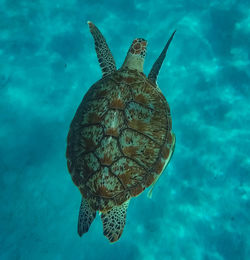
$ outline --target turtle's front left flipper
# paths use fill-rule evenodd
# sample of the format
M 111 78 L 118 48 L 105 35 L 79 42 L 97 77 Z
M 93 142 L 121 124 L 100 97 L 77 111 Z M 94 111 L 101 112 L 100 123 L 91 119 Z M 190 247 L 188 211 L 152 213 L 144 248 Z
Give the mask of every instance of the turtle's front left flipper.
M 104 37 L 97 27 L 92 23 L 93 22 L 88 21 L 88 26 L 89 24 L 90 31 L 94 39 L 95 43 L 95 47 L 98 59 L 100 65 L 102 70 L 103 76 L 106 76 L 110 74 L 116 70 L 116 67 L 115 62 L 110 50 Z
M 79 214 L 78 223 L 78 232 L 79 236 L 81 236 L 85 233 L 88 232 L 90 226 L 94 219 L 96 215 L 96 211 L 91 208 L 89 204 L 86 200 L 82 198 Z
M 126 221 L 126 217 L 127 209 L 129 204 L 129 200 L 120 205 L 121 206 L 115 206 L 110 210 L 105 213 L 102 213 L 101 217 L 103 224 L 103 231 L 104 235 L 108 238 L 111 243 L 115 242 L 121 237 Z

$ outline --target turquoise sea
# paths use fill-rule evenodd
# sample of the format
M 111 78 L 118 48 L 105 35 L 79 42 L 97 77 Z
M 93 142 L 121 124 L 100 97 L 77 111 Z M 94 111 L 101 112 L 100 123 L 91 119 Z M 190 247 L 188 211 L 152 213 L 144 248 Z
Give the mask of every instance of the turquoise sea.
M 40 0 L 0 0 L 0 206 L 0 260 L 23 260 L 29 259 L 78 260 L 219 260 L 250 260 L 250 63 L 249 59 L 250 41 L 250 1 L 239 0 L 211 1 L 182 0 L 178 1 L 150 0 L 85 1 L 75 0 L 56 1 Z M 78 106 L 89 87 L 102 77 L 101 70 L 97 60 L 92 37 L 87 24 L 88 19 L 96 24 L 104 35 L 114 56 L 117 66 L 121 66 L 133 38 L 142 37 L 149 41 L 144 68 L 146 75 L 173 31 L 177 30 L 158 78 L 158 84 L 168 101 L 172 112 L 173 129 L 176 135 L 176 147 L 172 160 L 155 187 L 152 198 L 147 199 L 147 191 L 131 201 L 127 216 L 127 222 L 121 240 L 111 245 L 103 235 L 102 224 L 98 214 L 88 233 L 80 238 L 77 233 L 77 220 L 81 197 L 67 170 L 65 156 L 67 135 L 70 123 Z

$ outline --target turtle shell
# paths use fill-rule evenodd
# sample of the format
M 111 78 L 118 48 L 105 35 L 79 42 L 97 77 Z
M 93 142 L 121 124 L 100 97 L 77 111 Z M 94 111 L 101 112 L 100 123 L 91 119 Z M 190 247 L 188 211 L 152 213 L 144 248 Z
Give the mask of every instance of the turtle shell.
M 71 124 L 67 140 L 67 160 L 68 168 L 74 183 L 80 190 L 83 197 L 87 199 L 91 206 L 96 210 L 106 211 L 116 205 L 120 205 L 131 197 L 137 196 L 157 178 L 162 172 L 170 153 L 170 148 L 173 141 L 171 130 L 172 126 L 169 105 L 158 87 L 146 78 L 144 74 L 135 70 L 121 69 L 103 78 L 93 85 L 86 94 L 76 112 Z

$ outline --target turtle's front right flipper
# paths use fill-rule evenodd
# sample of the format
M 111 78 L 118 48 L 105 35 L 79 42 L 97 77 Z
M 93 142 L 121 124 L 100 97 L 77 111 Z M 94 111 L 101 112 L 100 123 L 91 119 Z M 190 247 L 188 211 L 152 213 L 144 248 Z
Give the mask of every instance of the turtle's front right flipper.
M 102 70 L 103 76 L 106 76 L 110 74 L 116 70 L 116 67 L 114 59 L 108 46 L 104 37 L 97 27 L 92 23 L 93 22 L 88 21 L 88 26 L 89 24 L 90 31 L 94 39 L 95 43 L 95 47 L 98 59 L 100 65 Z
M 81 236 L 85 233 L 88 232 L 90 226 L 93 221 L 94 220 L 96 215 L 96 211 L 91 208 L 89 204 L 86 200 L 82 198 L 79 214 L 78 223 L 78 232 L 79 236 Z
M 152 81 L 154 83 L 156 83 L 157 77 L 161 67 L 164 60 L 169 46 L 173 38 L 176 31 L 174 31 L 168 41 L 160 55 L 153 65 L 153 66 L 148 76 L 148 79 Z

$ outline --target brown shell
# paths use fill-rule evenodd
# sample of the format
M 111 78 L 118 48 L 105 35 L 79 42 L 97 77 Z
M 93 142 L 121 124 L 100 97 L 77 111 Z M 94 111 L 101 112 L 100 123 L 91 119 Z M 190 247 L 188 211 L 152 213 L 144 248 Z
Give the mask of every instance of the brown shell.
M 67 158 L 69 171 L 75 184 L 94 209 L 105 211 L 116 205 L 120 205 L 128 199 L 141 193 L 146 187 L 150 186 L 155 179 L 163 170 L 165 162 L 169 155 L 172 142 L 170 109 L 166 100 L 159 88 L 147 79 L 144 74 L 135 70 L 121 69 L 95 83 L 89 90 L 83 99 L 70 126 L 67 142 Z

